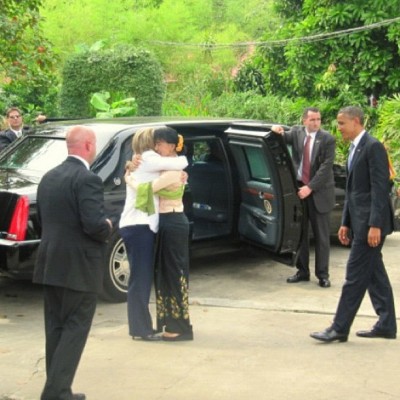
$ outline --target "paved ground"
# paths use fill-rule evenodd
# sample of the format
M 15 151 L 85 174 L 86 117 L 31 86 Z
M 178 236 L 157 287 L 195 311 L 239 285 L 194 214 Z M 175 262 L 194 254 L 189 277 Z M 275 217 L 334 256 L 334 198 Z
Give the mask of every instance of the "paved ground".
M 199 258 L 192 263 L 191 286 L 191 314 L 195 335 L 194 342 L 169 343 L 132 341 L 127 334 L 126 305 L 99 303 L 93 327 L 74 384 L 74 390 L 86 393 L 88 400 L 118 399 L 123 400 L 239 400 L 251 399 L 294 400 L 315 400 L 358 399 L 391 400 L 400 398 L 400 340 L 362 339 L 355 336 L 355 330 L 372 327 L 375 317 L 368 297 L 364 300 L 348 343 L 320 344 L 309 337 L 310 331 L 323 329 L 330 324 L 340 293 L 348 250 L 334 245 L 332 249 L 331 274 L 333 285 L 330 289 L 320 289 L 315 281 L 291 285 L 284 281 L 294 270 L 267 259 L 259 254 L 238 253 Z M 12 283 L 0 280 L 0 399 L 38 400 L 45 376 L 42 308 L 40 288 L 27 283 Z M 399 256 L 400 232 L 388 238 L 384 251 L 385 262 L 396 294 L 400 295 L 400 279 Z M 399 311 L 400 296 L 395 300 Z

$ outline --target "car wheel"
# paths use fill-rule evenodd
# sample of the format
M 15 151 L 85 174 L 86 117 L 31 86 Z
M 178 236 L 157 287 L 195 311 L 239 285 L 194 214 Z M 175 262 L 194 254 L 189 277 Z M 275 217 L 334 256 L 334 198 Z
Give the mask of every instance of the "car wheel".
M 112 302 L 122 302 L 126 301 L 126 297 L 130 273 L 130 269 L 125 246 L 123 241 L 118 232 L 114 232 L 107 245 L 105 263 L 105 272 L 103 290 L 100 296 L 103 299 Z

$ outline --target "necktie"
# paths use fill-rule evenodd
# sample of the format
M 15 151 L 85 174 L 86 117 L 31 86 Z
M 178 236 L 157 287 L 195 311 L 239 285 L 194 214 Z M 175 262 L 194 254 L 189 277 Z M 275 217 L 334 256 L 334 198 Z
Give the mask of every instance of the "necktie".
M 311 135 L 308 134 L 305 142 L 303 151 L 302 170 L 302 182 L 306 185 L 309 183 L 310 179 L 310 153 L 311 139 Z
M 349 150 L 348 161 L 348 165 L 347 163 L 348 169 L 350 169 L 352 161 L 352 159 L 354 155 L 354 151 L 355 147 L 354 143 L 351 143 Z

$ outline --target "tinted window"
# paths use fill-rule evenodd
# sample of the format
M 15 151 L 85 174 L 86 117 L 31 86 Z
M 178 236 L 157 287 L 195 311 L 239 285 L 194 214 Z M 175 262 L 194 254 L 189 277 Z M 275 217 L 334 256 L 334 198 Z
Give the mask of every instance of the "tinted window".
M 269 165 L 266 164 L 264 154 L 262 148 L 246 146 L 242 149 L 244 150 L 247 161 L 249 167 L 250 179 L 263 182 L 269 182 L 271 179 L 271 175 Z
M 67 157 L 67 151 L 64 139 L 47 138 L 30 136 L 15 147 L 14 151 L 8 154 L 4 159 L 0 161 L 0 167 L 4 167 L 14 169 L 26 169 L 32 171 L 37 171 L 43 174 L 45 172 L 59 164 Z
M 42 175 L 49 170 L 63 162 L 67 155 L 67 151 L 65 139 L 61 137 L 29 135 L 25 138 L 9 153 L 0 160 L 0 167 L 15 169 L 25 169 L 32 172 L 35 171 Z M 107 126 L 97 126 L 93 127 L 96 134 L 96 141 L 97 155 L 103 150 L 109 141 L 112 133 L 115 127 L 111 127 Z M 42 131 L 37 130 L 37 134 L 60 133 L 66 130 L 67 127 L 60 127 L 53 129 L 42 129 Z

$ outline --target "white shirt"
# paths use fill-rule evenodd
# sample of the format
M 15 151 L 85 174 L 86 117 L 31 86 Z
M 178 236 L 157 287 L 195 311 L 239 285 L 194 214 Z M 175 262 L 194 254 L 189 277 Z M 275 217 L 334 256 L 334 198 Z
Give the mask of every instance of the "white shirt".
M 73 157 L 81 161 L 89 171 L 90 168 L 90 165 L 89 164 L 86 160 L 81 157 L 77 155 L 69 155 L 69 157 Z
M 366 132 L 364 129 L 363 131 L 358 134 L 356 138 L 355 137 L 352 142 L 354 145 L 354 147 L 353 154 L 355 150 L 360 142 L 362 138 Z
M 304 140 L 304 146 L 308 135 L 310 136 L 310 146 L 309 148 L 310 152 L 309 156 L 310 162 L 311 164 L 313 146 L 315 141 L 316 133 L 318 132 L 314 132 L 308 133 L 306 129 L 306 134 L 307 134 Z M 303 158 L 302 158 L 300 163 L 299 168 L 297 172 L 297 178 L 300 182 L 302 179 L 303 162 Z
M 142 155 L 142 160 L 140 166 L 128 175 L 134 178 L 136 183 L 141 183 L 150 182 L 159 177 L 161 171 L 168 170 L 183 170 L 188 164 L 187 158 L 185 156 L 173 157 L 163 157 L 151 149 L 150 151 L 145 151 Z M 150 229 L 156 233 L 158 230 L 158 223 L 159 219 L 158 210 L 158 196 L 154 196 L 155 214 L 149 216 L 148 214 L 135 208 L 136 200 L 136 191 L 128 185 L 126 187 L 126 198 L 124 207 L 119 224 L 120 229 L 121 228 L 134 225 L 149 225 Z
M 18 138 L 22 136 L 22 130 L 17 131 L 10 128 L 11 131 L 14 132 L 17 137 Z

